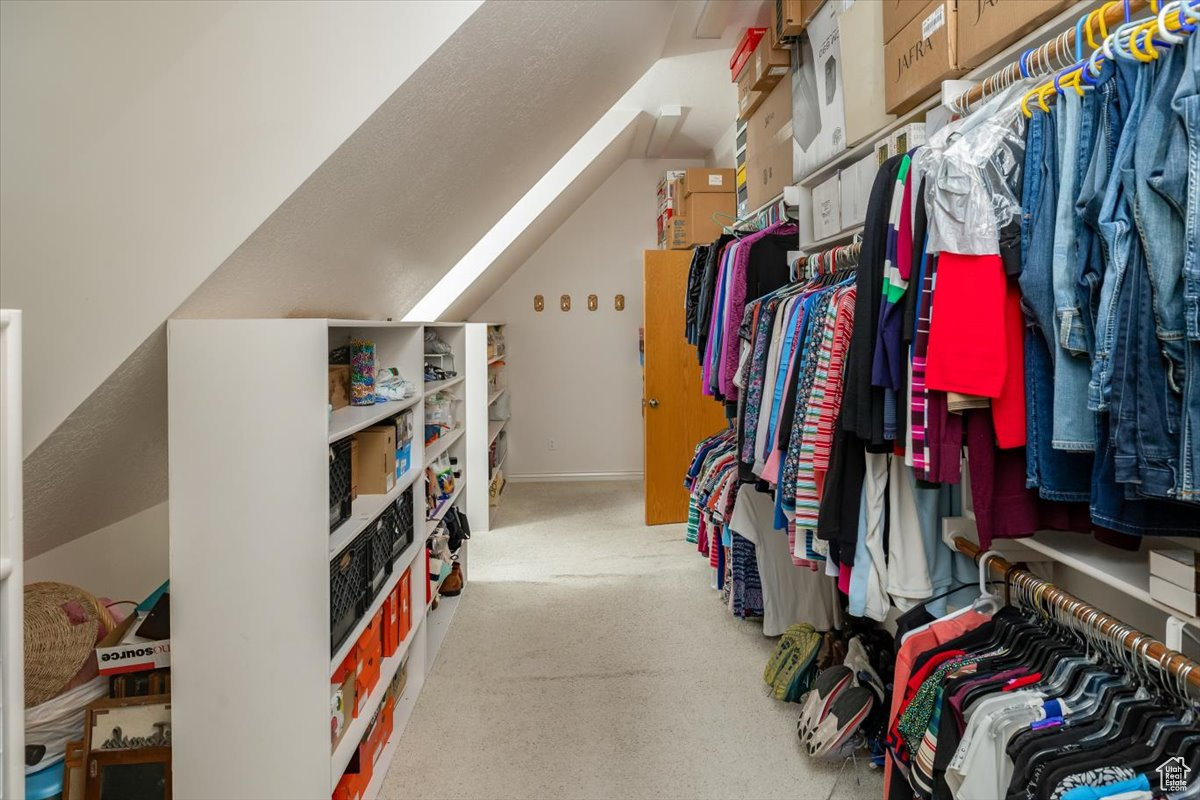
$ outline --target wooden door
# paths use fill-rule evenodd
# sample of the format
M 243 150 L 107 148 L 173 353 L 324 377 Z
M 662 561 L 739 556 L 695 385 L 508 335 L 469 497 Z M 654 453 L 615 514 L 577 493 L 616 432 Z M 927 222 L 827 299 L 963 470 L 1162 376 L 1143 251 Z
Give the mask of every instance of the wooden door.
M 692 251 L 647 250 L 644 255 L 644 342 L 643 397 L 645 494 L 645 517 L 647 525 L 686 522 L 688 495 L 682 484 L 695 448 L 699 441 L 721 430 L 726 424 L 721 404 L 702 394 L 700 369 L 695 348 L 685 340 L 685 296 Z

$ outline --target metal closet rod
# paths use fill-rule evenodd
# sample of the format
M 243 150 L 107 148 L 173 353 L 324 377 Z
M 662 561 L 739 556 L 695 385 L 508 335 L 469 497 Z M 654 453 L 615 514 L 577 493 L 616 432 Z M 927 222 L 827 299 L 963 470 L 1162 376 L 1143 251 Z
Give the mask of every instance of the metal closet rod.
M 988 565 L 993 571 L 1002 575 L 1007 586 L 1016 578 L 1025 588 L 1042 593 L 1042 598 L 1052 605 L 1065 610 L 1070 609 L 1073 617 L 1106 639 L 1117 642 L 1132 655 L 1164 669 L 1169 676 L 1176 679 L 1184 672 L 1188 684 L 1200 691 L 1200 664 L 1169 648 L 1163 643 L 1148 636 L 1095 607 L 1085 603 L 1069 593 L 1000 557 L 992 555 L 988 559 Z M 956 548 L 977 562 L 983 553 L 978 545 L 960 536 L 955 536 L 954 543 Z
M 1067 31 L 1065 40 L 1055 40 L 1047 47 L 1035 49 L 1025 61 L 1025 69 L 1030 76 L 1038 75 L 1066 60 L 1074 61 L 1074 46 L 1079 29 L 1077 25 Z M 959 108 L 966 108 L 984 98 L 993 89 L 1011 83 L 1014 76 L 1018 78 L 1022 75 L 1021 58 L 995 72 L 959 97 L 955 105 Z M 1107 30 L 1125 21 L 1127 13 L 1132 20 L 1133 15 L 1149 6 L 1149 0 L 1120 0 L 1103 6 L 1103 19 Z

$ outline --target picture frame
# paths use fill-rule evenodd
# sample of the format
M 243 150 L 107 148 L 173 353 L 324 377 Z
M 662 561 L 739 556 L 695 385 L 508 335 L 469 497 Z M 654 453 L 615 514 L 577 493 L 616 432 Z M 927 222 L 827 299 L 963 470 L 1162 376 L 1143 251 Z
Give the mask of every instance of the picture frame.
M 86 713 L 85 730 L 87 752 L 131 750 L 158 747 L 169 749 L 171 740 L 171 704 L 170 695 L 160 695 L 98 700 L 88 705 Z

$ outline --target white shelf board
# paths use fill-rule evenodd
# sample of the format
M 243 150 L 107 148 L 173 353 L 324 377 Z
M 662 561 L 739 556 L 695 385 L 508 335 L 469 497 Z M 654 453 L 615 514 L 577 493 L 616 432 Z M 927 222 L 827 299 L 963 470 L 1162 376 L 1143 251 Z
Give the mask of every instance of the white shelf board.
M 436 440 L 425 445 L 425 464 L 431 464 L 451 446 L 456 441 L 463 435 L 465 429 L 462 425 L 448 432 L 443 434 Z
M 488 359 L 487 364 L 491 365 L 506 359 L 507 353 L 502 353 Z
M 507 457 L 508 451 L 506 450 L 505 452 L 497 462 L 491 469 L 491 474 L 494 476 L 496 470 L 500 469 Z
M 329 327 L 342 328 L 366 328 L 370 327 L 403 328 L 412 328 L 419 327 L 419 323 L 415 323 L 387 320 L 364 320 L 342 319 L 327 319 L 326 321 Z
M 465 487 L 465 476 L 458 479 L 454 490 L 451 495 L 439 504 L 433 515 L 427 517 L 427 523 L 432 523 L 432 525 L 426 525 L 431 533 L 434 526 L 445 517 L 449 510 L 460 497 Z
M 466 377 L 461 374 L 456 377 L 438 381 L 429 381 L 424 383 L 425 391 L 425 395 L 429 396 L 438 392 L 452 387 L 464 381 Z
M 347 406 L 333 411 L 329 426 L 328 442 L 332 443 L 414 406 L 422 399 L 421 393 L 415 393 L 412 397 L 399 401 L 389 401 L 368 406 Z
M 375 712 L 379 707 L 391 682 L 405 658 L 416 635 L 416 628 L 413 628 L 392 656 L 385 658 L 380 665 L 380 675 L 375 687 L 368 696 L 366 705 L 358 716 L 352 720 L 345 733 L 332 754 L 331 783 L 331 791 L 335 790 L 363 736 Z
M 507 387 L 502 387 L 489 394 L 487 403 L 489 407 L 497 401 L 506 391 L 507 393 Z
M 434 616 L 428 617 L 427 646 L 426 665 L 434 664 L 459 605 L 463 595 L 458 596 L 441 598 L 438 609 L 434 612 Z
M 801 251 L 809 254 L 820 252 L 833 246 L 850 242 L 855 235 L 862 233 L 864 229 L 864 225 L 860 224 L 827 237 L 810 242 L 801 244 L 799 248 Z
M 333 674 L 345 659 L 349 652 L 368 625 L 370 621 L 383 605 L 387 597 L 399 582 L 404 572 L 413 561 L 417 553 L 424 549 L 425 537 L 414 536 L 414 541 L 405 548 L 394 562 L 392 572 L 362 618 L 356 623 L 355 627 L 339 647 L 330 661 L 329 674 Z
M 1040 532 L 1033 536 L 1013 541 L 1045 555 L 1056 561 L 1077 570 L 1131 597 L 1185 621 L 1189 625 L 1200 629 L 1200 617 L 1191 616 L 1170 606 L 1153 599 L 1149 592 L 1149 560 L 1148 549 L 1135 553 L 1100 545 L 1091 536 L 1061 532 Z
M 423 471 L 421 465 L 414 465 L 403 475 L 391 491 L 383 495 L 360 495 L 353 503 L 350 517 L 331 533 L 329 540 L 329 553 L 331 561 L 360 533 L 408 488 Z
M 508 420 L 490 420 L 488 424 L 488 444 L 489 446 L 494 443 L 497 437 L 507 424 Z

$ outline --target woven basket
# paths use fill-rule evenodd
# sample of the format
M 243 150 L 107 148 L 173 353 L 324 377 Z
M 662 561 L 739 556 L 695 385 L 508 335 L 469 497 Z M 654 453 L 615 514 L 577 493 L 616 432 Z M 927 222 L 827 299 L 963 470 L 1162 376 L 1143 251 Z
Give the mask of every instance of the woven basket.
M 25 704 L 27 708 L 38 705 L 58 695 L 79 672 L 93 654 L 98 638 L 115 627 L 115 621 L 107 608 L 88 592 L 75 586 L 52 582 L 27 584 L 24 594 Z

